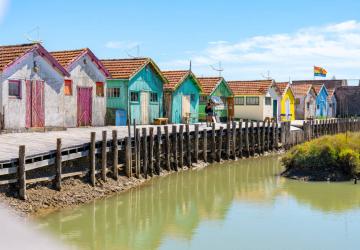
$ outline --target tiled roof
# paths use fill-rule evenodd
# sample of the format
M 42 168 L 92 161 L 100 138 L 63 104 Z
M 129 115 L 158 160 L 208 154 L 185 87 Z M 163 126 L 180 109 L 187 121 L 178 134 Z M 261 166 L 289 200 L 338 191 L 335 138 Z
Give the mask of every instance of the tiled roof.
M 296 80 L 292 81 L 292 84 L 305 84 L 303 83 L 312 84 L 324 84 L 327 89 L 330 88 L 336 88 L 342 86 L 346 86 L 347 84 L 347 80 L 338 79 L 340 80 L 334 79 L 336 80 Z
M 110 73 L 112 77 L 112 78 L 119 79 L 129 79 L 144 67 L 151 60 L 148 58 L 133 58 L 131 59 L 111 59 L 101 60 L 101 61 L 106 68 Z
M 238 95 L 265 95 L 271 86 L 273 82 L 272 80 L 254 80 L 252 81 L 228 81 L 228 83 L 235 96 Z
M 301 84 L 291 84 L 291 88 L 295 96 L 306 96 L 311 88 L 312 88 L 312 84 L 309 84 L 303 83 Z
M 166 84 L 164 84 L 164 89 L 167 90 L 175 90 L 178 85 L 183 82 L 190 72 L 191 71 L 185 70 L 179 70 L 177 71 L 162 71 L 162 73 L 167 80 L 169 82 Z
M 285 94 L 285 91 L 287 91 L 289 84 L 289 82 L 276 82 L 275 85 L 277 88 L 281 96 Z
M 51 52 L 50 53 L 62 66 L 66 68 L 70 66 L 72 62 L 73 62 L 88 49 L 84 48 L 84 49 L 72 50 L 57 51 Z
M 209 95 L 214 91 L 217 86 L 223 79 L 222 77 L 199 77 L 197 78 L 203 90 L 203 94 L 208 95 Z
M 30 44 L 11 45 L 7 46 L 0 46 L 0 72 L 4 70 L 4 68 L 25 54 L 32 49 L 38 44 L 36 43 L 32 43 Z
M 320 91 L 323 86 L 323 84 L 312 84 L 313 87 L 317 95 L 318 95 Z

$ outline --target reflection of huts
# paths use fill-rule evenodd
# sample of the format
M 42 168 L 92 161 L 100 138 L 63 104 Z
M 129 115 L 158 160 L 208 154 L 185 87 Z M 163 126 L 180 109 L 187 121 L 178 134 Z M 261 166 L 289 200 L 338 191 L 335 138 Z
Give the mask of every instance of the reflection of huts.
M 51 52 L 51 55 L 55 57 L 58 62 L 70 73 L 70 77 L 64 80 L 64 122 L 66 127 L 87 126 L 91 125 L 96 126 L 103 126 L 105 122 L 106 106 L 106 101 L 105 84 L 106 78 L 110 76 L 108 72 L 90 49 L 86 48 L 82 49 Z
M 63 87 L 64 77 L 70 75 L 40 43 L 27 44 L 4 46 L 0 46 L 0 118 L 0 129 L 11 130 L 23 130 L 32 128 L 57 127 L 64 127 L 63 98 Z
M 107 81 L 107 123 L 110 125 L 126 125 L 126 121 L 127 115 L 130 119 L 131 123 L 135 120 L 136 124 L 149 124 L 153 123 L 153 120 L 163 116 L 163 85 L 166 81 L 156 63 L 149 58 L 134 58 L 130 59 L 109 59 L 101 61 L 112 76 Z
M 359 116 L 360 114 L 360 86 L 341 86 L 343 87 L 338 87 L 335 92 L 335 96 L 337 101 L 338 108 L 336 109 L 337 115 L 342 117 L 347 116 Z

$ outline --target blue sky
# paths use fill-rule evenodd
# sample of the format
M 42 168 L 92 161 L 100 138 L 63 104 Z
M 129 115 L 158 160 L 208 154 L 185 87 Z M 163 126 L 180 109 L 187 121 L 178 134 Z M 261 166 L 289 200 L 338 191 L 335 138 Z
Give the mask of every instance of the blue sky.
M 312 79 L 312 65 L 324 66 L 328 71 L 328 77 L 347 78 L 360 78 L 360 1 L 316 1 L 316 5 L 311 1 L 225 1 L 168 1 L 157 0 L 149 1 L 101 1 L 79 0 L 75 1 L 17 0 L 0 0 L 0 44 L 12 44 L 28 42 L 24 35 L 35 27 L 40 26 L 40 37 L 48 51 L 89 47 L 100 58 L 121 58 L 137 54 L 136 45 L 140 46 L 140 56 L 152 57 L 162 69 L 188 69 L 189 60 L 192 60 L 193 70 L 199 75 L 218 75 L 209 65 L 217 65 L 220 60 L 224 69 L 223 76 L 228 80 L 245 79 L 261 79 L 269 70 L 271 76 L 277 80 L 300 79 Z M 30 33 L 31 37 L 36 38 L 36 32 Z

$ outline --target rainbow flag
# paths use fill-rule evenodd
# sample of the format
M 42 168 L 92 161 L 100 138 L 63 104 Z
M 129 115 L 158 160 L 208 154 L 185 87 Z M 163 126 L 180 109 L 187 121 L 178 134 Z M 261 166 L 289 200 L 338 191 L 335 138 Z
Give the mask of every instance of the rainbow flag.
M 314 66 L 314 76 L 326 77 L 327 72 L 324 68 L 320 67 Z

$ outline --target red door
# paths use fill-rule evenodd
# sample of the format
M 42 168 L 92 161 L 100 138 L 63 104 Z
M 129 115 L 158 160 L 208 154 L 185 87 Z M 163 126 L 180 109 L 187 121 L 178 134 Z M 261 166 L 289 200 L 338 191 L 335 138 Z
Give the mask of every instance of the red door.
M 44 127 L 45 125 L 45 117 L 44 94 L 44 83 L 43 81 L 35 80 L 27 80 L 26 83 L 26 126 L 27 128 L 34 127 Z
M 92 115 L 92 87 L 78 87 L 77 90 L 77 125 L 80 126 L 89 126 L 91 125 Z

